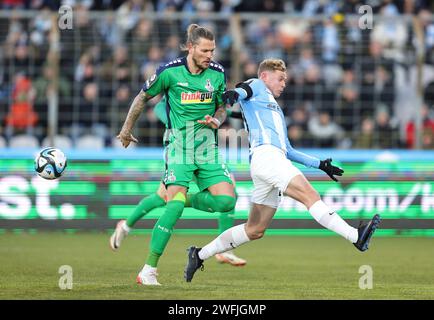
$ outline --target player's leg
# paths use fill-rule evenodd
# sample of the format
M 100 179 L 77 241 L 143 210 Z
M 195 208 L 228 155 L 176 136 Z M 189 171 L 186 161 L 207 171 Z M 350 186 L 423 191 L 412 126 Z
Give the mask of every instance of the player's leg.
M 205 260 L 217 253 L 224 252 L 228 250 L 234 249 L 247 242 L 252 240 L 256 240 L 262 238 L 272 219 L 277 209 L 275 208 L 264 205 L 253 203 L 249 215 L 247 223 L 238 225 L 230 228 L 226 230 L 215 239 L 207 245 L 203 247 L 198 256 L 203 260 Z
M 142 218 L 145 215 L 154 209 L 164 206 L 166 203 L 165 198 L 166 200 L 166 193 L 167 193 L 165 185 L 161 181 L 157 192 L 146 197 L 141 200 L 133 212 L 126 220 L 126 224 L 129 228 L 133 228 L 136 222 Z
M 235 266 L 245 266 L 247 262 L 246 260 L 241 258 L 234 254 L 233 250 L 228 250 L 228 251 L 216 254 L 215 257 L 219 263 L 226 263 Z M 234 226 L 235 206 L 231 211 L 227 212 L 221 212 L 218 219 L 218 225 L 219 235 L 225 231 Z M 236 191 L 236 183 L 235 178 L 231 172 L 230 176 L 234 187 L 235 199 L 237 199 L 238 195 Z
M 380 221 L 380 217 L 377 215 L 367 224 L 361 225 L 358 229 L 351 226 L 340 217 L 339 214 L 326 205 L 321 199 L 317 191 L 312 186 L 302 173 L 295 176 L 289 183 L 286 189 L 285 194 L 302 203 L 306 206 L 309 212 L 317 222 L 326 228 L 337 233 L 354 244 L 359 250 L 364 251 L 368 248 L 369 241 L 372 235 L 375 231 Z
M 238 247 L 250 241 L 259 239 L 263 236 L 273 217 L 277 209 L 272 207 L 253 203 L 247 223 L 235 226 L 225 231 L 212 241 L 202 248 L 191 246 L 188 250 L 188 261 L 184 273 L 184 278 L 190 283 L 195 273 L 198 269 L 203 267 L 203 262 L 212 256 Z
M 279 190 L 257 176 L 252 169 L 252 178 L 254 185 L 254 189 L 252 197 L 252 206 L 247 224 L 238 225 L 225 231 L 210 243 L 201 248 L 193 246 L 188 249 L 188 262 L 185 271 L 184 276 L 187 282 L 191 281 L 196 271 L 203 266 L 203 261 L 215 254 L 235 248 L 249 241 L 261 238 L 273 217 L 280 201 L 280 194 Z
M 157 191 L 157 192 L 150 195 L 142 199 L 136 207 L 130 216 L 125 220 L 120 220 L 117 224 L 115 230 L 110 238 L 110 246 L 112 250 L 116 251 L 120 246 L 123 240 L 134 226 L 136 222 L 142 218 L 145 215 L 154 209 L 165 205 L 166 189 L 163 183 L 161 182 Z
M 235 208 L 236 201 L 233 183 L 226 165 L 223 163 L 205 163 L 198 165 L 197 182 L 200 192 L 191 196 L 191 206 L 199 210 L 210 212 L 229 212 Z
M 167 199 L 166 210 L 160 217 L 156 223 L 152 231 L 150 243 L 150 251 L 147 257 L 145 265 L 137 278 L 137 282 L 146 285 L 159 285 L 156 278 L 157 274 L 157 267 L 159 260 L 165 249 L 170 239 L 175 224 L 182 214 L 184 207 L 185 197 L 187 190 L 186 186 L 174 185 L 169 185 L 167 188 Z

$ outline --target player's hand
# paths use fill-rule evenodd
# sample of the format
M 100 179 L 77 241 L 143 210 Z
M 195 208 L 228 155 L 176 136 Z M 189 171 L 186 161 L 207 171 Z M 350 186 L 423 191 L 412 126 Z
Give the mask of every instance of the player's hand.
M 223 103 L 228 104 L 231 106 L 236 103 L 239 97 L 239 94 L 234 90 L 226 90 L 222 95 L 222 97 Z
M 127 148 L 131 142 L 139 143 L 138 142 L 138 141 L 131 133 L 127 131 L 121 130 L 117 137 L 121 142 L 124 147 Z
M 211 116 L 207 115 L 205 116 L 205 120 L 198 120 L 197 122 L 205 125 L 213 129 L 217 129 L 219 128 L 221 124 L 219 120 Z
M 340 168 L 331 164 L 332 160 L 330 157 L 329 159 L 323 160 L 320 161 L 320 164 L 319 169 L 320 169 L 326 173 L 330 178 L 337 182 L 338 181 L 336 177 L 334 176 L 342 176 L 342 175 L 344 172 L 345 171 Z

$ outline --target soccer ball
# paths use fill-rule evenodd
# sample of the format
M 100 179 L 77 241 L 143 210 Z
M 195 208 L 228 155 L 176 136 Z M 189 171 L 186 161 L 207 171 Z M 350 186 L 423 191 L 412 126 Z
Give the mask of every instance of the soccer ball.
M 34 161 L 35 169 L 39 176 L 45 179 L 51 180 L 59 178 L 64 172 L 67 166 L 67 161 L 66 157 L 62 151 L 58 149 L 49 147 L 42 150 L 38 153 Z

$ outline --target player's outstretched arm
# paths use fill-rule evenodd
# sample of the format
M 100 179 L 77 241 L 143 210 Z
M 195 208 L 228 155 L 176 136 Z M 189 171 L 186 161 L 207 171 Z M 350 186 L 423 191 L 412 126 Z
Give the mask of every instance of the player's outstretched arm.
M 220 106 L 215 113 L 214 116 L 207 115 L 205 116 L 205 120 L 198 120 L 197 122 L 205 125 L 213 129 L 218 129 L 222 123 L 226 120 L 227 115 L 226 111 L 226 107 Z
M 326 173 L 331 179 L 337 182 L 338 181 L 335 175 L 338 176 L 342 176 L 342 175 L 344 172 L 344 170 L 338 167 L 331 164 L 332 160 L 333 159 L 329 158 L 328 159 L 320 161 L 319 169 L 320 169 Z
M 131 132 L 138 118 L 144 109 L 147 101 L 152 98 L 152 97 L 142 90 L 138 94 L 133 101 L 123 125 L 121 130 L 117 137 L 125 148 L 129 146 L 130 142 L 138 142 L 138 140 L 133 136 Z

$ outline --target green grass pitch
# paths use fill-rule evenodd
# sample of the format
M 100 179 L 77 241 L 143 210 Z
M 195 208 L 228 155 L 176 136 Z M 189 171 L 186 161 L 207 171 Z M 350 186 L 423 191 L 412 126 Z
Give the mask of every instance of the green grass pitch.
M 263 239 L 244 245 L 235 251 L 249 262 L 244 268 L 218 264 L 214 258 L 206 261 L 204 272 L 198 271 L 190 284 L 183 281 L 183 270 L 186 260 L 186 249 L 190 244 L 203 245 L 214 237 L 209 235 L 190 235 L 174 234 L 159 264 L 159 280 L 162 287 L 148 287 L 137 285 L 135 279 L 145 260 L 148 251 L 149 235 L 129 235 L 118 252 L 112 252 L 108 245 L 109 233 L 80 233 L 70 234 L 59 232 L 28 234 L 6 232 L 0 235 L 0 299 L 188 299 L 259 299 L 263 300 L 300 299 L 434 299 L 434 238 L 399 237 L 391 238 L 373 237 L 370 249 L 364 253 L 357 251 L 352 244 L 338 237 L 306 237 L 267 235 Z M 61 290 L 59 286 L 59 267 L 66 264 L 72 267 L 73 289 Z M 366 273 L 359 273 L 359 268 L 364 265 L 371 266 L 373 273 L 373 289 L 359 289 L 359 280 Z

